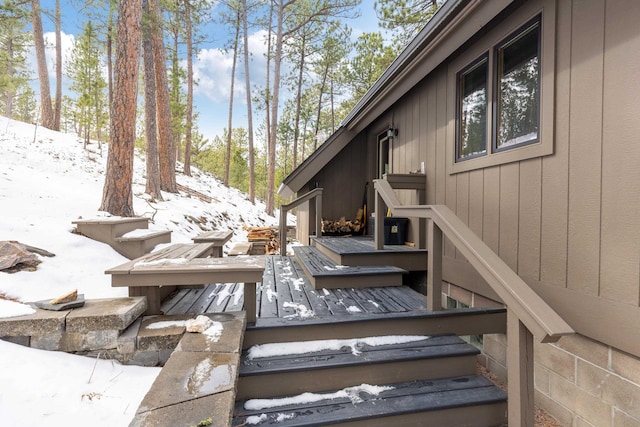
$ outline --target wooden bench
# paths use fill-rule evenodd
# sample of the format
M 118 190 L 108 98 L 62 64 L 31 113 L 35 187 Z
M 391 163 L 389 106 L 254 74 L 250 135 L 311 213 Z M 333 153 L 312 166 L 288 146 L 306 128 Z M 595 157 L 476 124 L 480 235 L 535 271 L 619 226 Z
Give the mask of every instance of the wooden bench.
M 252 250 L 253 244 L 249 242 L 240 242 L 235 244 L 231 250 L 229 251 L 228 255 L 231 256 L 250 255 Z
M 190 286 L 214 283 L 222 283 L 237 282 L 244 283 L 245 307 L 248 322 L 255 322 L 256 316 L 256 283 L 261 281 L 265 266 L 264 257 L 202 258 L 211 251 L 212 243 L 200 243 L 198 244 L 176 244 L 107 270 L 105 273 L 112 275 L 112 287 L 129 287 L 129 296 L 146 296 L 148 305 L 147 314 L 161 314 L 161 287 Z
M 192 239 L 194 243 L 213 243 L 212 252 L 211 256 L 216 257 L 223 257 L 223 247 L 226 242 L 228 242 L 233 235 L 233 230 L 223 231 L 213 230 L 198 235 L 193 238 Z

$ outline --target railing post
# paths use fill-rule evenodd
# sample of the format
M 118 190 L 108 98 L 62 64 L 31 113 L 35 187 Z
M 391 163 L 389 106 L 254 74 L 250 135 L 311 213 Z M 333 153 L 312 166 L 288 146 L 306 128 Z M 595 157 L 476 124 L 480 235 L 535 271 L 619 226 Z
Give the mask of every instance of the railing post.
M 315 221 L 316 233 L 316 237 L 322 237 L 322 221 L 321 223 L 322 217 L 322 191 L 319 191 L 315 198 Z
M 512 310 L 507 308 L 507 350 L 508 410 L 508 426 L 534 427 L 534 386 L 533 375 L 534 361 L 533 336 Z
M 384 202 L 381 196 L 378 191 L 375 191 L 375 220 L 374 235 L 374 239 L 376 250 L 382 250 L 384 247 L 384 215 L 382 211 L 383 210 Z
M 428 219 L 428 255 L 427 278 L 427 308 L 432 311 L 442 310 L 442 268 L 443 246 L 443 235 L 442 231 L 435 223 L 432 219 Z
M 280 256 L 286 256 L 286 229 L 287 209 L 283 206 L 281 206 L 280 211 L 280 221 L 279 225 L 280 243 Z

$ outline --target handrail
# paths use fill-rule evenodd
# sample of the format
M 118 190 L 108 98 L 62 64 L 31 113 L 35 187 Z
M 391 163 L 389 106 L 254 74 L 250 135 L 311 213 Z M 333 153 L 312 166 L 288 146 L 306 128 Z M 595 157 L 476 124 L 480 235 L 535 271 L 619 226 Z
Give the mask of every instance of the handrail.
M 503 301 L 507 308 L 507 374 L 509 399 L 508 404 L 508 425 L 530 427 L 534 426 L 533 337 L 543 343 L 554 342 L 563 336 L 576 332 L 540 297 L 489 247 L 445 205 L 401 205 L 388 180 L 374 180 L 376 221 L 375 239 L 377 249 L 382 248 L 382 206 L 384 202 L 393 214 L 427 219 L 429 232 L 428 241 L 427 302 L 429 310 L 441 310 L 443 236 L 446 236 Z
M 401 216 L 423 218 L 431 220 L 464 256 L 502 300 L 518 317 L 540 342 L 556 342 L 561 336 L 574 333 L 573 329 L 536 293 L 490 248 L 445 205 L 412 205 L 402 206 L 398 200 L 390 184 L 384 180 L 374 180 L 375 189 L 385 202 L 393 214 Z
M 314 198 L 316 203 L 315 221 L 316 233 L 316 237 L 321 237 L 322 233 L 321 221 L 322 215 L 322 198 L 323 188 L 316 188 L 299 197 L 287 204 L 281 205 L 280 210 L 279 237 L 280 235 L 280 254 L 285 257 L 286 253 L 286 219 L 288 211 Z

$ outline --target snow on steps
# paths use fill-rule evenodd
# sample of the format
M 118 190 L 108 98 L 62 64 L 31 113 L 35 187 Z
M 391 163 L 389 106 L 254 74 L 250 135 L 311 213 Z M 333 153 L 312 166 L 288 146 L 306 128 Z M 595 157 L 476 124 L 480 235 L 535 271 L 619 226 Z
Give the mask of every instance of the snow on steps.
M 357 383 L 383 384 L 420 379 L 430 379 L 473 374 L 476 369 L 476 355 L 480 352 L 455 335 L 431 336 L 399 336 L 383 341 L 384 337 L 344 340 L 307 341 L 284 344 L 267 344 L 251 348 L 242 354 L 237 399 L 264 398 L 347 387 Z M 277 353 L 282 348 L 287 354 L 256 358 L 252 356 L 256 349 L 263 352 L 265 348 L 274 347 Z M 310 351 L 303 354 L 291 354 L 297 347 Z M 324 345 L 330 348 L 317 347 Z
M 506 394 L 483 377 L 475 375 L 477 350 L 454 335 L 414 336 L 374 337 L 359 339 L 313 341 L 261 345 L 251 348 L 242 355 L 233 425 L 296 426 L 344 425 L 353 426 L 387 426 L 391 425 L 414 426 L 432 425 L 441 427 L 468 426 L 499 426 L 506 422 Z
M 372 386 L 364 384 L 339 390 L 331 390 L 324 393 L 310 393 L 278 399 L 242 401 L 236 403 L 233 426 L 251 425 L 288 427 L 297 426 L 347 425 L 353 426 L 379 427 L 392 425 L 454 427 L 465 426 L 476 427 L 499 426 L 506 424 L 507 399 L 506 393 L 496 387 L 487 379 L 477 374 L 437 380 L 417 380 L 390 384 L 384 387 Z

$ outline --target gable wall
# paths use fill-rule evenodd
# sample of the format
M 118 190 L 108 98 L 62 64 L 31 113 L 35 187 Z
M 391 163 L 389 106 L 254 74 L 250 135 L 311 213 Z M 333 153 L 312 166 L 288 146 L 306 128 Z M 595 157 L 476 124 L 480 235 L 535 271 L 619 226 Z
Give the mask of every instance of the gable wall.
M 636 334 L 640 313 L 640 119 L 640 36 L 636 23 L 640 21 L 640 3 L 609 0 L 569 1 L 557 1 L 555 48 L 555 97 L 552 120 L 541 125 L 553 129 L 553 154 L 452 174 L 448 165 L 453 154 L 455 121 L 455 84 L 450 84 L 456 58 L 437 69 L 391 109 L 392 122 L 399 131 L 392 148 L 392 173 L 406 173 L 418 169 L 423 160 L 426 166 L 428 204 L 446 204 L 508 264 L 529 283 L 581 333 L 640 356 L 640 343 L 629 344 L 628 334 Z M 449 243 L 445 245 L 450 280 L 491 297 L 490 291 L 477 284 L 462 258 Z M 527 21 L 509 17 L 500 24 L 515 28 Z M 415 202 L 408 193 L 399 196 L 405 204 Z M 527 2 L 527 8 L 539 2 Z M 544 74 L 543 81 L 554 76 Z

